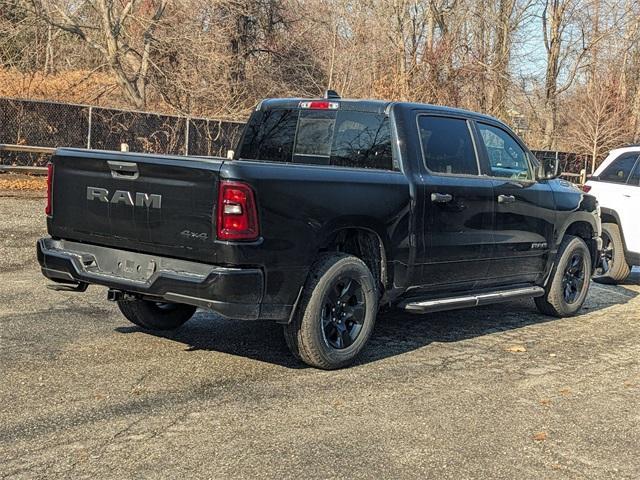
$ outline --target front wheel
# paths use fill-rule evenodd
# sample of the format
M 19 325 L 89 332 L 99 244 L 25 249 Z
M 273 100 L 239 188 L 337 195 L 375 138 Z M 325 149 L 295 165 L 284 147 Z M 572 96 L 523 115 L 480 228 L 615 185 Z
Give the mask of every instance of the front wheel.
M 567 235 L 561 244 L 557 256 L 557 260 L 545 289 L 545 295 L 535 298 L 536 306 L 541 313 L 558 317 L 565 317 L 575 315 L 581 308 L 587 296 L 592 269 L 591 254 L 585 242 L 581 238 Z
M 349 365 L 363 349 L 372 332 L 377 314 L 378 302 L 376 283 L 369 269 L 361 259 L 350 255 L 335 253 L 322 256 L 312 267 L 300 303 L 292 321 L 284 327 L 285 340 L 294 355 L 311 366 L 324 369 L 336 369 Z
M 119 300 L 117 303 L 119 308 L 122 313 L 128 320 L 137 325 L 150 330 L 172 330 L 178 328 L 191 318 L 196 311 L 196 307 L 184 304 L 157 302 L 140 299 L 135 299 L 131 300 Z

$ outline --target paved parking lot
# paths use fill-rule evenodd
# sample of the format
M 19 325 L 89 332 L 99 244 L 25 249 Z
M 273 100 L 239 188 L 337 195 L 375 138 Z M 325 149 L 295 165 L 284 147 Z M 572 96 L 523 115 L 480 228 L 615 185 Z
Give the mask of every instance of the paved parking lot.
M 466 478 L 640 478 L 640 272 L 634 272 L 626 285 L 615 287 L 593 285 L 582 316 L 559 320 L 538 315 L 532 302 L 524 301 L 477 309 L 418 316 L 395 313 L 380 316 L 371 344 L 357 366 L 332 373 L 306 368 L 289 355 L 278 325 L 260 322 L 232 322 L 203 311 L 176 333 L 161 335 L 148 334 L 126 322 L 102 290 L 93 286 L 85 295 L 48 291 L 34 256 L 34 241 L 45 232 L 42 198 L 0 197 L 0 477 L 5 478 L 405 478 L 461 479 Z

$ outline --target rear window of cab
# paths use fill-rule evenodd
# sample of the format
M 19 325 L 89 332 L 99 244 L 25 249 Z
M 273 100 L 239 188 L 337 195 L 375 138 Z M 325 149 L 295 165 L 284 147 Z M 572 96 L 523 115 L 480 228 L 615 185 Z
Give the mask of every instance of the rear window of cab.
M 391 139 L 388 117 L 383 114 L 345 110 L 285 109 L 272 109 L 252 113 L 239 148 L 238 158 L 244 159 L 289 163 L 341 166 L 343 167 L 393 170 Z

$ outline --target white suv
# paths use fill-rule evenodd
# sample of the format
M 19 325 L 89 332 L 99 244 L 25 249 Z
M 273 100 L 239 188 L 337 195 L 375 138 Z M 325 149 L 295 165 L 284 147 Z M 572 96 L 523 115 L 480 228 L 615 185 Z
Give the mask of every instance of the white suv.
M 603 251 L 602 275 L 595 279 L 607 283 L 615 283 L 624 280 L 629 274 L 631 266 L 640 265 L 640 145 L 612 150 L 585 185 L 584 190 L 597 197 L 601 208 Z

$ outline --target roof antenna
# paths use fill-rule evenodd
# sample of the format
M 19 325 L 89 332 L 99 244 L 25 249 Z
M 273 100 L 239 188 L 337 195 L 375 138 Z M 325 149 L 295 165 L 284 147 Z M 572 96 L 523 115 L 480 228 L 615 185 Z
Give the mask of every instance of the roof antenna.
M 331 90 L 329 89 L 325 91 L 324 95 L 324 99 L 339 99 L 341 98 L 339 94 L 334 90 Z

